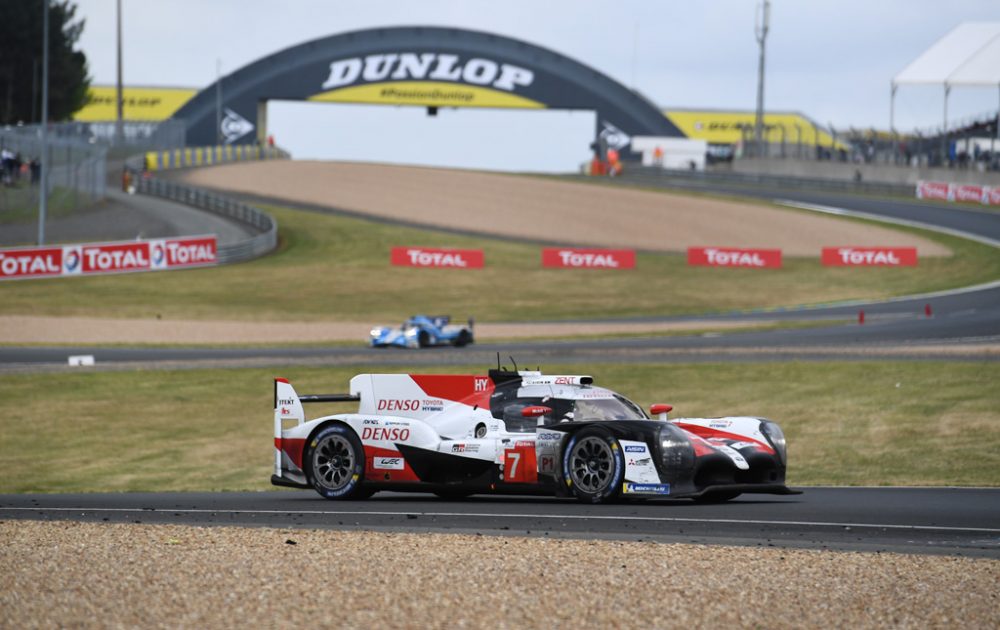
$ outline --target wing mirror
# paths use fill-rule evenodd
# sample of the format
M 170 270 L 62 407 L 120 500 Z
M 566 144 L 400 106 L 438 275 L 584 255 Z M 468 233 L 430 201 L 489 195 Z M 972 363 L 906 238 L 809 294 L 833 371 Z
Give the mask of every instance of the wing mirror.
M 657 416 L 660 421 L 667 421 L 668 418 L 667 415 L 673 408 L 673 406 L 669 404 L 664 404 L 655 404 L 651 405 L 650 410 L 650 415 Z
M 543 417 L 552 413 L 552 409 L 550 407 L 538 405 L 524 407 L 521 412 L 522 417 L 529 418 L 538 418 L 538 425 L 541 426 L 544 422 Z

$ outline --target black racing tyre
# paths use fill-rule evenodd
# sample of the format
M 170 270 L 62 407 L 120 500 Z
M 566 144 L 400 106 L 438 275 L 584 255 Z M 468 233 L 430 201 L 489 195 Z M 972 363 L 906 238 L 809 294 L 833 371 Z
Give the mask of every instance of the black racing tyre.
M 706 493 L 698 497 L 693 498 L 694 502 L 704 504 L 723 503 L 741 495 L 742 493 L 738 491 L 717 491 Z
M 422 330 L 418 332 L 417 340 L 418 338 L 418 346 L 422 348 L 430 346 L 430 334 L 426 331 Z
M 602 428 L 593 427 L 582 430 L 570 437 L 563 455 L 563 480 L 580 501 L 588 503 L 602 503 L 614 501 L 621 494 L 625 468 L 624 456 L 620 445 L 615 437 Z
M 454 346 L 459 347 L 463 347 L 467 345 L 472 342 L 472 337 L 470 333 L 466 330 L 462 330 L 458 335 L 454 342 Z
M 365 461 L 363 446 L 354 431 L 347 426 L 336 424 L 325 427 L 310 441 L 304 464 L 311 484 L 322 497 L 329 499 L 358 499 L 370 497 L 375 492 L 361 486 Z

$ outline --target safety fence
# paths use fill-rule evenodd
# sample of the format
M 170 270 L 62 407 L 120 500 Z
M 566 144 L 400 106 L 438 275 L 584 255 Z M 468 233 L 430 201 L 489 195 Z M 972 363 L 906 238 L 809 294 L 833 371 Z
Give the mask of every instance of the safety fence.
M 0 152 L 3 158 L 0 168 L 0 213 L 10 216 L 33 212 L 38 206 L 42 178 L 43 146 L 49 167 L 47 182 L 49 206 L 55 212 L 72 211 L 89 206 L 106 197 L 106 164 L 107 148 L 75 138 L 49 137 L 43 145 L 39 126 L 0 129 Z
M 146 175 L 137 176 L 134 183 L 135 192 L 154 196 L 191 206 L 245 224 L 257 230 L 259 234 L 239 242 L 218 245 L 217 262 L 221 264 L 250 260 L 274 250 L 277 245 L 278 235 L 277 222 L 268 214 L 247 204 L 226 196 L 209 191 Z
M 215 146 L 187 148 L 164 151 L 151 151 L 142 156 L 142 165 L 132 163 L 143 170 L 150 171 L 210 165 L 233 162 L 279 159 L 287 159 L 291 156 L 285 151 L 274 146 L 242 145 Z
M 166 149 L 183 147 L 185 143 L 186 125 L 181 120 L 150 121 L 130 120 L 120 122 L 112 120 L 108 121 L 73 121 L 49 124 L 48 136 L 54 139 L 75 141 L 102 145 L 110 148 L 125 147 L 131 148 L 132 152 L 148 149 Z M 41 128 L 37 125 L 23 127 L 27 129 Z

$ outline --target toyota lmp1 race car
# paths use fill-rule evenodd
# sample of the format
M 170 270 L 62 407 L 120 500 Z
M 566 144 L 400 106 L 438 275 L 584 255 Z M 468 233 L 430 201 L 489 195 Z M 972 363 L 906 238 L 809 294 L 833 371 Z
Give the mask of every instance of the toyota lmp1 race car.
M 473 321 L 470 317 L 467 325 L 450 324 L 450 316 L 434 316 L 414 315 L 397 328 L 387 327 L 375 327 L 370 332 L 370 346 L 375 347 L 389 347 L 418 348 L 441 345 L 465 346 L 473 342 Z
M 362 499 L 380 490 L 431 492 L 446 498 L 459 498 L 478 493 L 574 496 L 584 502 L 601 503 L 629 497 L 652 498 L 676 497 L 707 501 L 724 501 L 745 493 L 793 494 L 785 484 L 787 456 L 784 434 L 776 423 L 758 417 L 686 418 L 667 420 L 670 405 L 652 405 L 650 419 L 638 405 L 612 391 L 594 385 L 591 376 L 568 375 L 550 376 L 537 371 L 490 370 L 487 376 L 447 375 L 359 374 L 350 380 L 350 394 L 298 395 L 287 379 L 274 379 L 274 485 L 314 489 L 327 499 Z M 359 411 L 305 420 L 303 403 L 358 401 Z

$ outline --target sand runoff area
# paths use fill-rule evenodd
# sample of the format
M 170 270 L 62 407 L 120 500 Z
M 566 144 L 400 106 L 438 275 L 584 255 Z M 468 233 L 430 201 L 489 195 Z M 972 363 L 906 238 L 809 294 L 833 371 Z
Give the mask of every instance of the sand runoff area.
M 137 524 L 0 521 L 0 627 L 225 628 L 270 626 L 278 628 L 327 627 L 362 628 L 757 628 L 996 628 L 1000 623 L 997 601 L 1000 560 L 953 557 L 613 541 L 376 532 L 213 527 L 209 528 Z
M 684 251 L 691 246 L 779 248 L 788 256 L 819 257 L 822 247 L 843 246 L 916 247 L 921 257 L 950 255 L 949 249 L 929 240 L 895 230 L 766 205 L 532 177 L 459 170 L 376 164 L 306 161 L 266 161 L 216 166 L 175 173 L 170 176 L 188 184 L 346 210 L 381 218 L 487 234 L 564 243 L 568 245 L 625 248 L 653 251 Z

